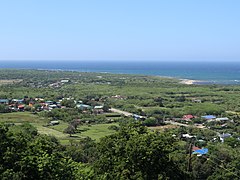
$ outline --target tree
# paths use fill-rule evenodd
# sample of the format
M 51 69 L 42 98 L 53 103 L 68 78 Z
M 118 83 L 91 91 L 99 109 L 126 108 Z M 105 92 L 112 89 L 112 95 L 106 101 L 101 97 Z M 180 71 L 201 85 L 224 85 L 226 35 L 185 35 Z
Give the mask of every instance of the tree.
M 80 119 L 76 119 L 72 121 L 70 121 L 72 122 L 69 124 L 73 126 L 76 131 L 77 129 L 77 127 L 81 124 L 81 120 Z
M 71 124 L 64 130 L 64 133 L 70 134 L 69 135 L 71 138 L 72 134 L 75 134 L 75 129 Z
M 217 179 L 239 179 L 240 175 L 239 166 L 240 168 L 240 160 L 239 149 L 235 150 L 235 149 L 225 144 L 221 143 L 213 143 L 215 144 L 210 144 L 208 145 L 209 153 L 207 158 L 203 156 L 199 157 L 195 156 L 193 160 L 193 172 L 192 172 L 195 179 L 208 179 L 212 180 Z
M 71 159 L 62 152 L 63 148 L 62 147 L 57 140 L 57 139 L 51 136 L 43 135 L 38 135 L 36 129 L 29 124 L 24 124 L 20 126 L 8 126 L 0 124 L 0 156 L 1 154 L 0 163 L 0 179 L 51 179 L 49 180 L 78 179 L 80 179 L 75 176 L 82 172 L 77 170 L 78 164 Z
M 231 137 L 227 138 L 224 140 L 224 143 L 232 147 L 232 148 L 236 147 L 240 147 L 240 142 L 237 138 Z
M 5 113 L 10 112 L 9 108 L 5 105 L 4 104 L 0 104 L 0 113 Z
M 178 96 L 174 99 L 177 101 L 180 102 L 185 102 L 186 99 L 184 95 L 180 95 L 182 96 Z
M 171 136 L 164 134 L 160 134 L 156 132 L 149 132 L 146 128 L 139 124 L 134 123 L 125 127 L 121 127 L 119 132 L 115 134 L 101 139 L 97 147 L 99 156 L 94 165 L 95 174 L 99 179 L 103 178 L 108 179 L 156 179 L 165 179 L 169 178 L 174 179 L 180 179 L 184 178 L 182 173 L 169 157 L 169 153 L 173 150 L 171 148 L 175 140 Z
M 155 98 L 154 100 L 160 107 L 164 107 L 163 102 L 163 98 L 159 97 Z
M 64 99 L 61 103 L 62 106 L 65 106 L 70 108 L 74 108 L 75 107 L 75 103 L 74 100 L 70 99 L 72 100 L 68 100 Z
M 104 104 L 103 109 L 104 112 L 109 112 L 110 107 L 109 104 Z
M 158 123 L 157 119 L 153 117 L 149 117 L 151 118 L 146 118 L 148 119 L 144 120 L 143 124 L 147 126 L 156 126 Z
M 74 161 L 79 162 L 86 163 L 90 163 L 94 162 L 97 157 L 96 150 L 96 142 L 90 138 L 88 137 L 87 137 L 77 141 L 73 140 L 69 143 L 71 143 L 71 145 L 66 146 L 66 155 L 71 157 Z

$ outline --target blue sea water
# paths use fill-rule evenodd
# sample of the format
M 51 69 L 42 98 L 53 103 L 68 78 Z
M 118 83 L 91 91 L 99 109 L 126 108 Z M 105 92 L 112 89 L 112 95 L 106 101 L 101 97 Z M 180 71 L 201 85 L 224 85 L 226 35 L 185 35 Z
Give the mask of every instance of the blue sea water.
M 135 74 L 152 75 L 172 77 L 182 79 L 201 80 L 203 84 L 240 84 L 240 62 L 146 62 L 148 61 L 142 62 L 133 61 L 129 62 L 125 61 L 124 62 L 116 61 L 76 61 L 0 61 L 0 68 L 28 69 L 66 70 L 86 72 L 101 72 L 110 73 L 131 74 Z

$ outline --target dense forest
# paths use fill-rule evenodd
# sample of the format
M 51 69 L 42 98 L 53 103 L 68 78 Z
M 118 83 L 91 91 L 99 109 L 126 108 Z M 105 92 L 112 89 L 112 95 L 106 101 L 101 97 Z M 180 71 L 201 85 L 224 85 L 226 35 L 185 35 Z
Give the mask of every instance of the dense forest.
M 98 73 L 34 70 L 7 70 L 0 70 L 0 179 L 135 179 L 240 179 L 240 106 L 240 86 L 232 85 L 186 85 L 175 79 L 141 75 L 134 75 Z

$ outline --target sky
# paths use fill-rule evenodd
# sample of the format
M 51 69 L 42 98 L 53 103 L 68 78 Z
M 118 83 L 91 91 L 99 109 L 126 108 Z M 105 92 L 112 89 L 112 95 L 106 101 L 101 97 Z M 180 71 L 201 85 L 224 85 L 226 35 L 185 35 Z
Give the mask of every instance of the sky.
M 86 60 L 135 61 L 145 61 L 149 60 L 160 61 L 240 61 L 240 0 L 234 0 L 161 0 L 61 0 L 43 0 L 39 1 L 29 0 L 0 0 L 0 60 Z

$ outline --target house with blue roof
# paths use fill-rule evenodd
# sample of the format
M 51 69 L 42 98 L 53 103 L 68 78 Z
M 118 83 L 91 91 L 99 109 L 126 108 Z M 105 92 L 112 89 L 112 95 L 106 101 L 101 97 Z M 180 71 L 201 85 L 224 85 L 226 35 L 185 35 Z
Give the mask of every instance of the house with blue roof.
M 0 104 L 9 104 L 9 100 L 7 99 L 0 99 Z
M 208 153 L 208 149 L 206 148 L 201 148 L 203 149 L 198 149 L 193 152 L 192 154 L 197 154 L 199 156 L 206 155 Z
M 225 139 L 231 137 L 231 134 L 227 133 L 224 133 L 219 135 L 221 142 L 224 142 Z
M 12 99 L 11 102 L 14 103 L 23 104 L 24 103 L 24 99 Z
M 212 115 L 204 115 L 206 116 L 201 116 L 203 119 L 208 120 L 216 119 L 216 116 Z

